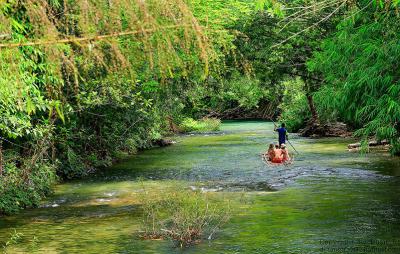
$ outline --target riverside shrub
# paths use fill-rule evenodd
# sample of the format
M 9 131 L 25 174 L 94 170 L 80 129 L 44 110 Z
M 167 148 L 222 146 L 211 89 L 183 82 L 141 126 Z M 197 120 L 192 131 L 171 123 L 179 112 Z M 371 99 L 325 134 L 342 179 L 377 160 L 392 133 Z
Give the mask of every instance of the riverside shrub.
M 221 122 L 219 119 L 213 118 L 204 118 L 199 120 L 195 120 L 191 118 L 185 118 L 179 126 L 181 132 L 201 132 L 218 131 L 220 127 Z
M 0 214 L 10 214 L 18 212 L 22 208 L 39 206 L 38 205 L 41 199 L 52 192 L 52 187 L 57 179 L 54 166 L 47 164 L 39 164 L 32 168 L 31 167 L 31 172 L 22 171 L 12 164 L 5 164 L 3 176 L 0 179 Z

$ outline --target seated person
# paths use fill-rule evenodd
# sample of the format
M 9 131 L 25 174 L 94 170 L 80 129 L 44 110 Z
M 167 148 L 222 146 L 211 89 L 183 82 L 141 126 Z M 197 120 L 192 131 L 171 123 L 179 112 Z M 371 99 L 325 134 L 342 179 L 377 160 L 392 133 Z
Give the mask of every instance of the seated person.
M 275 151 L 274 146 L 275 145 L 271 144 L 270 143 L 269 148 L 266 154 L 267 155 L 267 159 L 268 161 L 272 161 L 272 160 L 275 156 Z
M 282 162 L 285 162 L 290 161 L 290 157 L 287 149 L 286 148 L 285 144 L 282 144 L 281 147 L 282 158 Z
M 276 148 L 275 151 L 275 156 L 272 160 L 273 163 L 281 163 L 283 159 L 282 154 L 282 149 L 280 149 L 278 145 L 275 146 L 279 148 Z

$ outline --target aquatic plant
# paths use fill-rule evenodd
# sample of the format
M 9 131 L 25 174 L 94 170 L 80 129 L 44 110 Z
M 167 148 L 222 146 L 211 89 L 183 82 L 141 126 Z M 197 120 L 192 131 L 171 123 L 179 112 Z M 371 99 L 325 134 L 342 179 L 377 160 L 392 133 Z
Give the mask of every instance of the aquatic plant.
M 5 254 L 7 253 L 7 249 L 12 245 L 14 245 L 18 243 L 22 240 L 23 234 L 16 231 L 18 230 L 14 229 L 15 230 L 11 233 L 10 234 L 9 239 L 2 245 L 3 249 L 3 253 Z
M 3 251 L 4 254 L 7 254 L 12 246 L 18 245 L 20 243 L 26 238 L 24 234 L 19 232 L 15 229 L 12 230 L 14 231 L 10 233 L 9 236 L 8 240 L 2 245 Z M 38 237 L 34 236 L 29 241 L 29 253 L 33 253 L 33 252 L 37 251 L 38 244 L 39 240 Z
M 203 239 L 211 240 L 214 235 L 221 226 L 229 220 L 230 214 L 230 207 L 228 203 L 217 199 L 212 198 L 210 193 L 204 193 L 197 191 L 186 190 L 182 188 L 174 188 L 163 192 L 162 194 L 153 195 L 145 190 L 141 198 L 143 214 L 143 224 L 141 234 L 142 239 L 168 239 L 173 241 L 175 245 L 183 248 L 199 242 Z

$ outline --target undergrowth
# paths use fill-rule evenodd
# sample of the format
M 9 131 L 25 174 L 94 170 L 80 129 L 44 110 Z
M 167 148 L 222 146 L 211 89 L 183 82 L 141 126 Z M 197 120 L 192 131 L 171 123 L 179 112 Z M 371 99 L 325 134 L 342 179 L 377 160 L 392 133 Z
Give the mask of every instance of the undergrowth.
M 4 172 L 0 179 L 0 214 L 12 214 L 18 212 L 21 208 L 36 207 L 39 203 L 41 199 L 52 192 L 52 187 L 56 182 L 57 178 L 54 166 L 49 164 L 41 163 L 34 165 L 34 167 L 21 171 L 15 164 L 7 163 L 3 167 Z

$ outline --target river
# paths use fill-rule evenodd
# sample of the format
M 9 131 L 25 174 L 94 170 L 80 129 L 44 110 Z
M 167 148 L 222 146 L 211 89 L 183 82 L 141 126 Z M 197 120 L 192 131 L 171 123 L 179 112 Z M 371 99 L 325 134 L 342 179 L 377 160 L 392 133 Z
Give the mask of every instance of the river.
M 110 168 L 84 179 L 68 182 L 56 186 L 54 194 L 45 200 L 39 208 L 25 210 L 16 215 L 0 218 L 0 243 L 6 241 L 14 230 L 23 235 L 20 242 L 8 248 L 8 253 L 272 253 L 307 253 L 400 253 L 400 160 L 383 153 L 363 154 L 347 152 L 346 145 L 355 140 L 342 138 L 307 139 L 291 135 L 290 141 L 300 153 L 292 165 L 285 167 L 269 167 L 262 162 L 259 154 L 266 149 L 268 144 L 276 139 L 272 123 L 257 121 L 228 121 L 223 123 L 219 133 L 188 135 L 173 137 L 178 142 L 173 146 L 142 151 Z M 178 183 L 190 188 L 196 188 L 224 195 L 236 201 L 236 208 L 230 221 L 216 234 L 216 238 L 185 249 L 174 248 L 169 241 L 141 240 L 136 236 L 141 224 L 140 205 L 138 195 L 144 184 L 153 191 L 162 192 L 164 188 Z

